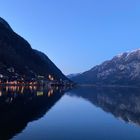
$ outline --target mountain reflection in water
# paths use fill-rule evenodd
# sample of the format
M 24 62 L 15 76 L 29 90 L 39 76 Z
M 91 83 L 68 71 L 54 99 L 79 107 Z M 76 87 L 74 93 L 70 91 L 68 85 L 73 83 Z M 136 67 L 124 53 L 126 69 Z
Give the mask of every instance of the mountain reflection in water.
M 116 118 L 123 120 L 128 123 L 132 123 L 140 125 L 140 89 L 136 88 L 124 88 L 110 87 L 106 88 L 96 87 L 82 87 L 73 89 L 69 92 L 65 92 L 69 89 L 56 88 L 50 89 L 43 89 L 35 87 L 23 87 L 14 86 L 10 87 L 0 87 L 0 113 L 1 111 L 0 120 L 0 140 L 7 140 L 12 138 L 16 140 L 21 139 L 26 139 L 26 138 L 42 140 L 42 138 L 47 139 L 54 140 L 59 139 L 63 140 L 68 139 L 68 140 L 73 139 L 75 140 L 80 139 L 86 140 L 91 139 L 102 139 L 106 140 L 111 139 L 124 139 L 124 138 L 132 140 L 133 136 L 134 138 L 139 140 L 140 137 L 139 132 L 139 127 L 132 127 L 132 125 L 125 125 L 121 122 L 115 119 Z M 32 121 L 39 119 L 40 118 L 46 118 L 43 120 L 37 120 L 38 124 Z M 55 105 L 55 104 L 59 99 L 59 104 Z M 106 114 L 108 113 L 112 114 L 114 117 Z M 122 132 L 123 130 L 122 136 L 117 134 Z M 44 126 L 40 125 L 45 123 L 48 124 Z M 97 106 L 103 110 L 98 109 L 96 110 Z M 27 124 L 30 122 L 32 123 L 27 126 Z M 38 134 L 36 134 L 36 130 L 38 130 Z M 129 133 L 133 130 L 133 134 Z M 100 136 L 100 133 L 105 134 Z M 31 136 L 28 135 L 29 131 Z M 85 100 L 79 100 L 80 98 Z M 53 107 L 53 109 L 50 108 Z
M 44 89 L 39 89 L 36 87 L 24 87 L 13 86 L 9 87 L 0 87 L 0 113 L 1 111 L 0 118 L 0 140 L 7 140 L 11 138 L 17 134 L 18 133 L 19 133 L 27 126 L 28 122 L 39 119 L 41 117 L 62 97 L 64 89 L 60 89 L 56 88 L 57 89 L 53 89 L 47 90 L 49 89 L 42 90 Z
M 71 96 L 81 97 L 82 98 L 90 102 L 94 105 L 103 109 L 103 110 L 112 114 L 117 118 L 124 120 L 126 122 L 134 123 L 138 125 L 140 125 L 140 90 L 139 88 L 135 88 L 113 87 L 112 88 L 108 87 L 104 88 L 99 87 L 94 88 L 90 87 L 85 87 L 81 88 L 78 88 L 73 90 L 68 94 Z

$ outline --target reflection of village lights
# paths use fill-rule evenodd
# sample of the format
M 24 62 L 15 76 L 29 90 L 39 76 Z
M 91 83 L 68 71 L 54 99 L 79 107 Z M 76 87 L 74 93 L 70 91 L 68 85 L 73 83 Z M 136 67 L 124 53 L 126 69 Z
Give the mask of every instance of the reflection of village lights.
M 14 101 L 13 100 L 13 98 L 11 96 L 10 102 Z
M 51 88 L 50 93 L 53 94 L 53 89 L 52 90 Z
M 24 88 L 24 86 L 22 86 L 21 91 L 22 95 L 23 94 Z
M 33 89 L 33 87 L 31 86 L 29 86 L 30 91 L 34 90 Z
M 17 86 L 17 91 L 19 91 L 19 86 Z
M 44 92 L 43 94 L 43 91 L 37 91 L 37 96 L 43 96 Z
M 6 87 L 6 92 L 8 92 L 8 88 L 9 89 L 7 85 Z
M 1 86 L 0 89 L 0 96 L 2 96 L 2 94 L 10 94 L 8 93 L 15 95 L 18 93 L 19 94 L 24 94 L 25 92 L 24 91 L 25 87 L 28 89 L 30 89 L 31 92 L 36 92 L 37 88 L 37 86 L 21 86 L 14 85 L 10 86 L 12 85 L 8 85 L 6 86 Z M 43 91 L 41 91 L 37 93 L 37 96 L 39 96 L 43 95 Z M 9 101 L 10 103 L 10 99 L 9 97 Z
M 48 97 L 52 96 L 51 95 L 50 89 L 48 92 Z
M 37 87 L 35 86 L 32 87 L 34 88 L 32 89 L 37 90 Z

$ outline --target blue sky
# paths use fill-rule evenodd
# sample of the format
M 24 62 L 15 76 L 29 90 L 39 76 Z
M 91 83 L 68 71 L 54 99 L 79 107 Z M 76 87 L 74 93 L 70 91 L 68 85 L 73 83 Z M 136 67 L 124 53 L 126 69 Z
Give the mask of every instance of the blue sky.
M 19 0 L 2 0 L 0 6 L 0 16 L 7 20 L 14 30 L 19 34 L 29 41 L 29 42 L 33 48 L 40 50 L 47 54 L 49 57 L 65 74 L 83 72 L 102 62 L 113 57 L 113 56 L 122 52 L 140 48 L 140 0 Z

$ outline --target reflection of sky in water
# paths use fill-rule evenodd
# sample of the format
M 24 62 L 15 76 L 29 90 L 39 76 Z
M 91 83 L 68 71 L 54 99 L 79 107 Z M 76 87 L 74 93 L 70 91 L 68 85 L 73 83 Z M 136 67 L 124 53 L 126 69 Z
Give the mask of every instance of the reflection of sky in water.
M 15 137 L 14 140 L 20 139 L 27 140 L 25 139 L 48 140 L 59 140 L 57 139 L 64 140 L 108 140 L 139 140 L 140 138 L 140 127 L 131 123 L 127 123 L 120 118 L 115 119 L 114 114 L 112 116 L 112 112 L 109 112 L 110 106 L 106 106 L 107 109 L 108 107 L 108 114 L 103 107 L 104 106 L 99 106 L 100 105 L 102 105 L 102 99 L 114 99 L 113 90 L 111 90 L 112 94 L 111 93 L 107 92 L 107 94 L 109 93 L 109 95 L 105 96 L 102 95 L 106 93 L 101 93 L 103 98 L 100 99 L 100 93 L 93 93 L 94 97 L 90 96 L 91 101 L 86 98 L 87 95 L 88 97 L 91 90 L 92 89 L 86 89 L 86 93 L 82 93 L 78 91 L 70 91 L 61 98 L 46 114 L 45 116 L 40 119 L 36 121 L 29 123 L 25 130 L 20 134 Z M 92 101 L 95 97 L 96 95 L 97 97 L 98 103 L 99 107 L 95 106 Z M 116 95 L 115 97 L 117 101 L 118 102 L 123 95 L 122 94 L 120 90 L 118 98 Z M 139 96 L 137 93 L 132 95 L 128 93 L 128 96 L 134 97 L 138 99 L 139 101 Z M 105 102 L 104 105 L 106 105 Z M 109 102 L 108 100 L 107 103 Z
M 130 88 L 89 88 L 78 88 L 68 91 L 64 88 L 43 89 L 41 86 L 40 88 L 34 87 L 23 87 L 13 86 L 11 87 L 0 87 L 0 112 L 2 112 L 0 116 L 0 140 L 4 137 L 12 138 L 14 140 L 25 140 L 29 139 L 40 140 L 81 140 L 125 140 L 140 140 L 140 93 L 140 89 Z

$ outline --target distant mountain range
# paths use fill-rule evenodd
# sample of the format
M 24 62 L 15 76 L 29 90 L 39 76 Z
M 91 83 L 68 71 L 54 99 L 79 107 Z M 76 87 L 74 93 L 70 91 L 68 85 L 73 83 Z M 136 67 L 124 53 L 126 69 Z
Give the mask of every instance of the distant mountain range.
M 82 84 L 108 85 L 128 85 L 132 86 L 136 85 L 140 85 L 140 49 L 138 49 L 131 52 L 126 52 L 121 54 L 114 57 L 110 60 L 106 61 L 101 64 L 96 66 L 89 70 L 79 75 L 73 77 L 70 79 L 77 83 Z
M 32 49 L 29 43 L 24 39 L 16 33 L 14 32 L 10 26 L 4 19 L 0 18 L 0 78 L 12 79 L 17 78 L 21 79 L 20 78 L 24 79 L 29 80 L 32 78 L 38 77 L 39 76 L 46 77 L 48 78 L 49 76 L 55 80 L 61 80 L 59 79 L 65 80 L 69 80 L 64 75 L 55 65 L 45 54 L 37 50 Z
M 80 73 L 74 73 L 76 74 L 71 74 L 67 75 L 67 78 L 71 79 L 72 78 L 76 76 L 80 75 Z

